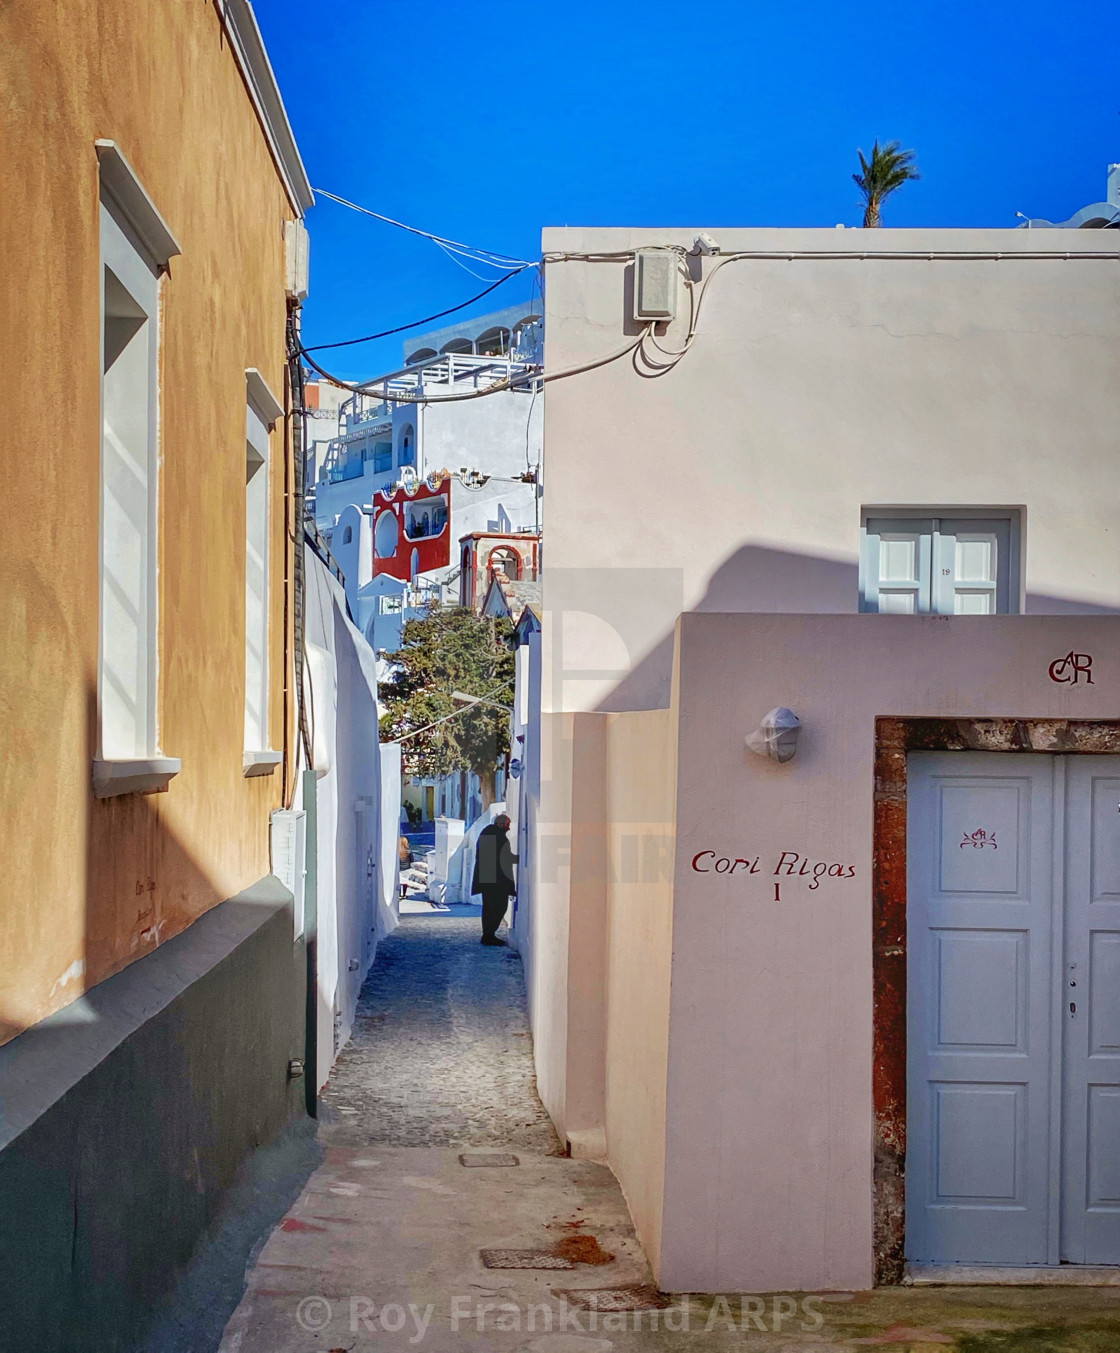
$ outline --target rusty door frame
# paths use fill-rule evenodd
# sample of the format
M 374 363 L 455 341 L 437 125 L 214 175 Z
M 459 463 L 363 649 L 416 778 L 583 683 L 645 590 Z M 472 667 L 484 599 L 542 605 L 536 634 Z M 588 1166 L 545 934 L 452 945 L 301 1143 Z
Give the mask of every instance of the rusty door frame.
M 880 716 L 875 721 L 872 932 L 873 954 L 874 1259 L 876 1284 L 898 1284 L 903 1278 L 905 1227 L 907 967 L 906 907 L 907 903 L 907 755 L 914 751 L 978 751 L 1065 754 L 1120 754 L 1120 720 L 1065 720 L 1026 718 L 941 718 Z

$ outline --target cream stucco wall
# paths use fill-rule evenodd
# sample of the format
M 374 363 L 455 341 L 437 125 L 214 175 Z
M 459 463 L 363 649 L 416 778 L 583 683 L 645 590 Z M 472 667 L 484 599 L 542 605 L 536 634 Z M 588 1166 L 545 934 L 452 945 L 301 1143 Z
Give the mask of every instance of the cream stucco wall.
M 872 1282 L 872 969 L 871 904 L 874 720 L 881 715 L 1067 718 L 1115 718 L 1120 687 L 1120 617 L 946 617 L 685 615 L 680 622 L 679 759 L 667 1109 L 665 1196 L 660 1281 L 671 1290 L 758 1290 L 860 1288 Z M 803 721 L 802 743 L 794 760 L 783 766 L 747 752 L 742 739 L 776 703 L 790 706 Z M 821 881 L 773 873 L 783 853 L 852 867 L 854 876 Z M 1049 663 L 1073 648 L 1093 655 L 1094 684 L 1058 685 L 1049 678 Z M 699 872 L 692 860 L 709 849 L 718 857 L 760 860 L 757 872 Z
M 626 359 L 547 387 L 546 426 L 548 564 L 555 591 L 569 568 L 678 570 L 684 610 L 855 611 L 861 506 L 1007 506 L 1025 510 L 1025 609 L 1033 614 L 1120 609 L 1120 484 L 1116 472 L 1120 346 L 1120 249 L 1110 232 L 970 230 L 711 230 L 725 251 L 842 251 L 847 256 L 735 261 L 702 260 L 703 275 L 712 277 L 693 347 L 674 369 L 656 379 L 641 379 Z M 627 321 L 631 265 L 624 260 L 551 262 L 547 269 L 546 369 L 560 370 L 616 351 L 637 328 Z M 654 617 L 627 636 L 630 666 L 642 665 L 619 691 L 617 678 L 545 694 L 546 708 L 627 708 L 668 703 L 670 622 Z M 644 244 L 691 243 L 696 230 L 556 230 L 545 231 L 545 254 L 628 250 Z M 861 250 L 1004 253 L 1003 259 L 861 259 Z M 680 343 L 683 319 L 659 340 L 670 348 Z M 600 588 L 608 606 L 612 583 L 604 576 Z M 1076 258 L 1105 249 L 1111 259 Z M 1052 250 L 1045 260 L 1015 255 Z
M 610 866 L 607 871 L 608 912 L 606 929 L 605 1092 L 604 1116 L 608 1158 L 624 1190 L 636 1227 L 656 1272 L 661 1266 L 665 1170 L 665 1138 L 673 904 L 673 876 L 676 804 L 676 710 L 608 715 L 607 812 Z
M 876 714 L 1114 716 L 1120 596 L 1117 463 L 1120 246 L 1102 232 L 711 230 L 725 250 L 783 251 L 788 257 L 727 262 L 713 279 L 692 350 L 666 375 L 644 380 L 627 357 L 547 387 L 540 847 L 556 864 L 540 871 L 534 927 L 555 942 L 534 946 L 534 1029 L 544 1102 L 563 1131 L 569 1102 L 595 1082 L 597 1047 L 607 1049 L 602 1110 L 611 1162 L 624 1184 L 663 1286 L 678 1290 L 866 1286 L 871 1280 L 871 1028 L 870 871 L 873 721 Z M 862 507 L 1016 508 L 1023 519 L 1022 617 L 914 619 L 856 615 Z M 618 713 L 601 761 L 579 766 L 577 730 L 615 713 L 671 707 L 675 626 L 682 613 L 671 985 L 664 1140 L 626 1060 L 652 1071 L 661 1052 L 657 1021 L 627 1023 L 625 992 L 654 1008 L 664 985 L 641 970 L 664 959 L 664 935 L 619 878 L 630 809 L 614 797 L 626 783 L 653 797 L 672 793 L 674 767 L 634 716 Z M 629 320 L 629 263 L 565 257 L 547 265 L 546 369 L 558 371 L 616 352 L 638 331 Z M 793 905 L 692 872 L 687 861 L 709 843 L 723 851 L 790 849 L 856 864 L 857 880 Z M 807 722 L 804 750 L 790 767 L 771 767 L 744 752 L 742 738 L 774 704 L 790 704 Z M 693 240 L 696 230 L 547 230 L 546 254 L 597 254 Z M 604 890 L 607 969 L 596 1028 L 593 999 L 574 1015 L 570 955 L 601 931 Z M 1048 680 L 1047 664 L 1071 649 L 1099 653 L 1096 686 L 1065 689 Z M 587 869 L 590 817 L 605 782 L 610 817 L 598 822 L 600 873 Z M 640 914 L 648 927 L 627 957 L 624 938 Z M 684 336 L 679 322 L 660 341 L 672 347 Z
M 268 814 L 282 799 L 281 775 L 243 778 L 245 457 L 246 368 L 257 367 L 281 400 L 284 388 L 283 222 L 294 216 L 215 7 L 200 0 L 72 0 L 66 6 L 18 0 L 0 9 L 0 78 L 5 104 L 2 314 L 10 365 L 35 374 L 34 433 L 20 435 L 18 416 L 6 425 L 16 439 L 5 450 L 10 526 L 1 564 L 4 624 L 0 652 L 5 751 L 0 780 L 4 867 L 0 911 L 0 1038 L 9 1037 L 176 933 L 211 906 L 269 873 Z M 166 794 L 94 802 L 89 788 L 97 720 L 100 283 L 97 138 L 116 141 L 183 249 L 161 284 L 159 544 L 159 737 L 164 754 L 181 758 L 182 770 Z M 271 436 L 271 740 L 284 746 L 284 434 L 282 422 Z

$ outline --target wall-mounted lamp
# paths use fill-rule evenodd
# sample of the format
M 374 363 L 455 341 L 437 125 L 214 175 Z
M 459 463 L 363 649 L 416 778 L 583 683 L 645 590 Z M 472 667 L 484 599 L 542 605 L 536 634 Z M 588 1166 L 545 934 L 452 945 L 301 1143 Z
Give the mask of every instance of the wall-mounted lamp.
M 800 719 L 787 707 L 776 707 L 766 714 L 757 729 L 747 735 L 745 740 L 747 748 L 760 755 L 783 763 L 792 759 L 797 749 L 801 727 Z

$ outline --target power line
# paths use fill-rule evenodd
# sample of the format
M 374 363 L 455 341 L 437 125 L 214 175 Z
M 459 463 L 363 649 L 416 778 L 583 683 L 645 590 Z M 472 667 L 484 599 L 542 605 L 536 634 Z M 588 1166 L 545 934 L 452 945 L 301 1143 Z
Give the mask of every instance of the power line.
M 399 737 L 385 741 L 380 745 L 390 745 L 403 742 L 446 722 L 471 709 L 476 707 L 472 704 L 464 705 L 447 715 L 419 728 L 406 732 Z M 493 694 L 509 686 L 512 682 L 507 680 L 492 689 L 487 695 Z
M 395 327 L 389 330 L 354 339 L 300 348 L 301 354 L 359 344 L 390 336 L 426 325 L 468 307 L 481 299 L 510 279 L 527 269 L 536 265 L 527 263 L 513 272 L 508 272 L 476 295 L 457 305 L 414 322 Z
M 532 261 L 512 257 L 493 251 L 478 248 L 408 225 L 322 189 L 315 188 L 315 192 L 350 209 L 439 244 L 464 253 L 480 262 L 488 262 L 495 267 L 508 267 L 513 264 L 522 267 L 530 265 Z
M 541 385 L 590 371 L 613 362 L 641 348 L 653 329 L 653 322 L 647 322 L 637 338 L 610 353 L 561 370 L 548 372 L 537 369 L 529 369 L 517 375 L 513 374 L 483 389 L 475 389 L 465 393 L 434 397 L 423 395 L 413 395 L 402 392 L 376 389 L 378 379 L 361 384 L 347 382 L 333 375 L 320 366 L 310 357 L 306 358 L 308 364 L 331 384 L 353 393 L 380 398 L 386 402 L 404 404 L 439 404 L 483 398 L 535 382 Z

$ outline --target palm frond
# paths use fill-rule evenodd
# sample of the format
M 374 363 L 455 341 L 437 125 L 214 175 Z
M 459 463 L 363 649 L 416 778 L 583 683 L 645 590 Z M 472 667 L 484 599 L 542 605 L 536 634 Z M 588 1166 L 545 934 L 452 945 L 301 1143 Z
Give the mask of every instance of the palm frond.
M 862 172 L 851 175 L 866 203 L 864 226 L 875 226 L 879 224 L 880 209 L 886 198 L 907 182 L 920 178 L 913 150 L 904 150 L 897 139 L 881 146 L 876 138 L 870 157 L 866 157 L 860 148 L 857 152 Z

